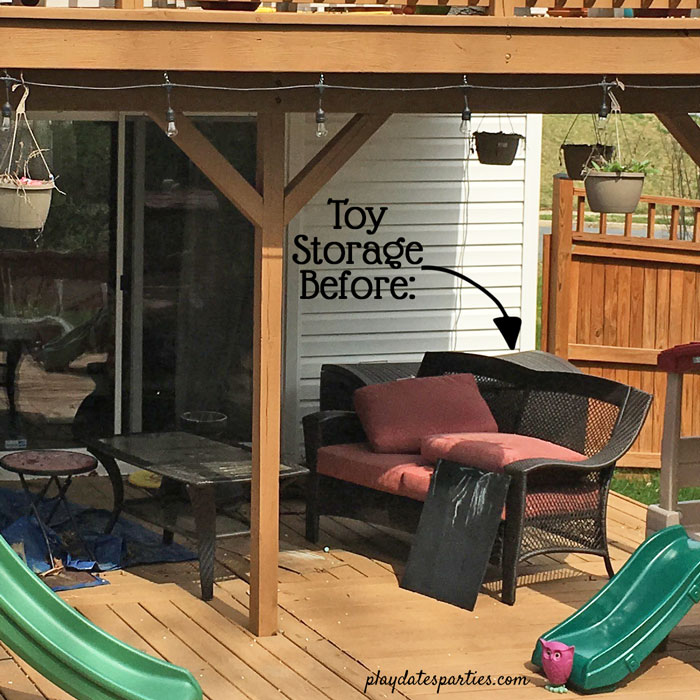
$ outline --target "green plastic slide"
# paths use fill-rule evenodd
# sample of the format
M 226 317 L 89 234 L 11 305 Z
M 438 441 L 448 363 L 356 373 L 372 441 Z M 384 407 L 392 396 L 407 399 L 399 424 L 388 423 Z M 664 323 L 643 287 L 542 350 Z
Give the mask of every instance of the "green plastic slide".
M 575 647 L 573 667 L 568 685 L 582 691 L 611 690 L 629 674 L 637 670 L 644 659 L 659 646 L 695 603 L 700 602 L 700 542 L 689 538 L 682 526 L 676 525 L 657 532 L 642 544 L 617 574 L 587 603 L 568 618 L 542 636 L 546 641 L 558 641 Z M 532 658 L 532 663 L 541 668 L 541 646 L 538 640 Z
M 79 700 L 202 700 L 201 688 L 190 672 L 143 653 L 121 642 L 92 624 L 57 596 L 33 573 L 29 570 L 4 539 L 0 536 L 0 640 L 40 673 Z

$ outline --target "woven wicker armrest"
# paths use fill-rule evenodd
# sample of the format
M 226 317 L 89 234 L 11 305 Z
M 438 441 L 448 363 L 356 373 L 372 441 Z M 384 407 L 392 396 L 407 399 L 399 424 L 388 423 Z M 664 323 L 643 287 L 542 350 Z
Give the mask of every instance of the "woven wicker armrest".
M 571 461 L 543 458 L 535 458 L 520 460 L 506 465 L 504 469 L 505 473 L 511 476 L 519 476 L 545 470 L 564 470 L 568 472 L 587 472 L 599 470 L 609 467 L 614 466 L 614 460 L 610 462 L 604 459 L 600 459 L 596 455 L 585 460 L 579 461 Z
M 303 426 L 307 467 L 315 470 L 317 452 L 320 447 L 337 444 L 365 442 L 367 438 L 356 413 L 352 411 L 338 411 L 333 410 L 318 412 L 305 416 L 303 420 Z

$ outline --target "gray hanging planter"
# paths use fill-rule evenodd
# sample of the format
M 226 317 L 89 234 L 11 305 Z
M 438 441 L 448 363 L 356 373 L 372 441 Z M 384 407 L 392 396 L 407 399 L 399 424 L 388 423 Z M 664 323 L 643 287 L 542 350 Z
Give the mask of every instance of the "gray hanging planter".
M 480 132 L 476 131 L 474 136 L 478 158 L 482 164 L 499 165 L 511 165 L 515 158 L 520 140 L 524 138 L 522 135 L 516 133 L 492 132 Z
M 633 213 L 638 205 L 642 192 L 645 177 L 644 173 L 636 172 L 613 172 L 589 171 L 586 175 L 584 182 L 589 208 L 594 212 L 603 213 Z
M 15 229 L 42 229 L 48 217 L 53 192 L 56 188 L 53 175 L 33 132 L 31 125 L 26 115 L 26 103 L 30 90 L 25 83 L 13 85 L 12 90 L 22 87 L 23 92 L 15 111 L 13 130 L 7 152 L 3 155 L 0 176 L 0 227 Z M 39 158 L 47 175 L 47 179 L 35 179 L 31 177 L 29 165 L 32 158 Z M 18 135 L 18 130 L 21 123 L 32 140 L 28 145 L 31 150 L 28 156 L 21 156 L 23 145 Z
M 561 148 L 568 177 L 575 180 L 583 180 L 590 162 L 596 159 L 601 159 L 607 161 L 611 161 L 614 156 L 615 150 L 614 146 L 598 144 L 562 144 Z
M 15 229 L 42 229 L 47 219 L 55 186 L 53 180 L 33 180 L 25 183 L 8 179 L 0 179 L 0 227 Z

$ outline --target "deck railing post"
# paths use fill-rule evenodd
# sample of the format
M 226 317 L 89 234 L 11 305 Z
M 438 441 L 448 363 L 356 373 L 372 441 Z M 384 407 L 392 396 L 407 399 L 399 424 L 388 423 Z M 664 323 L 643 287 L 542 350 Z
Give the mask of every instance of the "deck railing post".
M 552 208 L 551 259 L 549 290 L 548 321 L 547 325 L 548 335 L 547 350 L 567 360 L 568 357 L 570 312 L 570 289 L 573 218 L 573 199 L 574 181 L 562 174 L 554 175 Z

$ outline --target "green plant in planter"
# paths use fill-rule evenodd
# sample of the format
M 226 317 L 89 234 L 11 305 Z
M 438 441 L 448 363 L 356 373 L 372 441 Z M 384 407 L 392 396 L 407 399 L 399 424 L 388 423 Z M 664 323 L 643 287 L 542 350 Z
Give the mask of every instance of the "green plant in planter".
M 592 170 L 599 172 L 618 173 L 639 173 L 645 175 L 653 174 L 657 172 L 650 160 L 646 159 L 641 161 L 635 160 L 631 160 L 623 162 L 617 159 L 608 161 L 601 159 L 596 159 L 591 162 Z
M 603 213 L 633 213 L 638 205 L 642 192 L 645 176 L 655 171 L 648 159 L 640 161 L 632 159 L 624 161 L 616 159 L 612 160 L 597 159 L 591 162 L 591 166 L 586 173 L 584 181 L 588 203 L 592 211 Z

